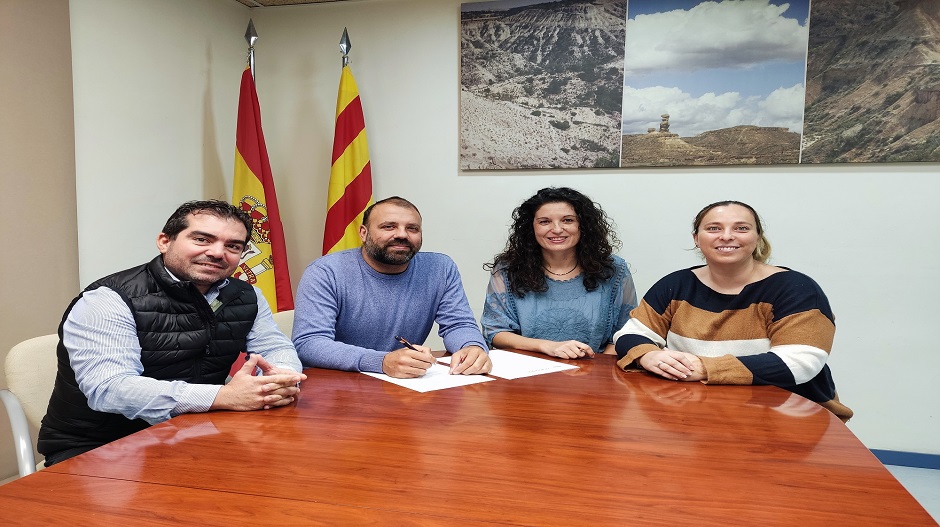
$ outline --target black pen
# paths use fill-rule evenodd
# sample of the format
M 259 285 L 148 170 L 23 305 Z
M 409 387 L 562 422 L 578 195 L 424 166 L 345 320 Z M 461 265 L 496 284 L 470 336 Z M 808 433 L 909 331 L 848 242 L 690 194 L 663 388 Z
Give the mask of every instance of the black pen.
M 406 347 L 412 350 L 420 352 L 415 346 L 401 336 L 395 336 L 394 338 L 400 343 Z M 452 365 L 436 360 L 435 357 L 435 361 L 431 364 L 436 363 L 441 365 L 450 367 Z
M 395 336 L 394 338 L 400 343 L 406 347 L 412 350 L 420 352 L 415 346 L 401 336 Z

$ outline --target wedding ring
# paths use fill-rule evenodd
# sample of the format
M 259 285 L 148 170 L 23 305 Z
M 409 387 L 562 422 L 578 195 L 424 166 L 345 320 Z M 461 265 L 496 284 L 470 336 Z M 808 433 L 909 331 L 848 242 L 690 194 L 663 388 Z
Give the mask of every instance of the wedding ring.
M 658 365 L 659 368 L 662 369 L 664 364 L 665 364 L 662 360 Z

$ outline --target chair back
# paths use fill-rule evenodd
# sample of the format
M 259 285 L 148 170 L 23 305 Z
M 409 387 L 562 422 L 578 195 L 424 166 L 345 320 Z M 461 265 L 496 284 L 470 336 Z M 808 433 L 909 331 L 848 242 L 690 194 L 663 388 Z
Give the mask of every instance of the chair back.
M 37 429 L 46 412 L 53 389 L 57 370 L 57 361 L 56 350 L 59 338 L 55 333 L 29 339 L 14 346 L 7 355 L 5 362 L 5 378 L 8 389 L 17 397 L 31 426 Z
M 32 338 L 14 346 L 7 355 L 4 366 L 7 389 L 0 390 L 0 400 L 5 408 L 10 424 L 19 473 L 21 477 L 35 472 L 37 468 L 34 453 L 33 431 L 37 431 L 44 416 L 53 390 L 57 369 L 56 349 L 59 337 L 55 334 Z
M 294 317 L 294 310 L 288 310 L 282 311 L 273 314 L 273 318 L 279 329 L 290 339 L 292 334 L 293 321 Z

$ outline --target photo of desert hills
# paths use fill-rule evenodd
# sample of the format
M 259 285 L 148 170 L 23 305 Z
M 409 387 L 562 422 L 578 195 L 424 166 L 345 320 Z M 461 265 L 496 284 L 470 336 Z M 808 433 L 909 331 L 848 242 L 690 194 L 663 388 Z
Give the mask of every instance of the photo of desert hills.
M 940 161 L 940 3 L 935 0 L 821 0 L 771 1 L 614 0 L 537 2 L 521 0 L 463 4 L 461 25 L 460 166 L 462 170 L 768 164 Z
M 837 0 L 817 1 L 812 5 L 806 88 L 806 98 L 801 163 L 940 161 L 940 2 L 933 0 Z
M 463 5 L 461 37 L 461 169 L 615 167 L 619 165 L 626 0 L 540 2 L 513 8 L 513 2 L 490 2 Z M 467 6 L 480 7 L 468 12 Z

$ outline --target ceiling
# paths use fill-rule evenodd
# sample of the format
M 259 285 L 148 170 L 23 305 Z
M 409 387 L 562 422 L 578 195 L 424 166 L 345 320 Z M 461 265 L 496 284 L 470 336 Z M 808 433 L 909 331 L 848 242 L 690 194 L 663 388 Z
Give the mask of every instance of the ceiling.
M 249 7 L 255 8 L 258 7 L 267 7 L 280 6 L 310 4 L 340 1 L 343 0 L 235 0 L 240 3 Z

